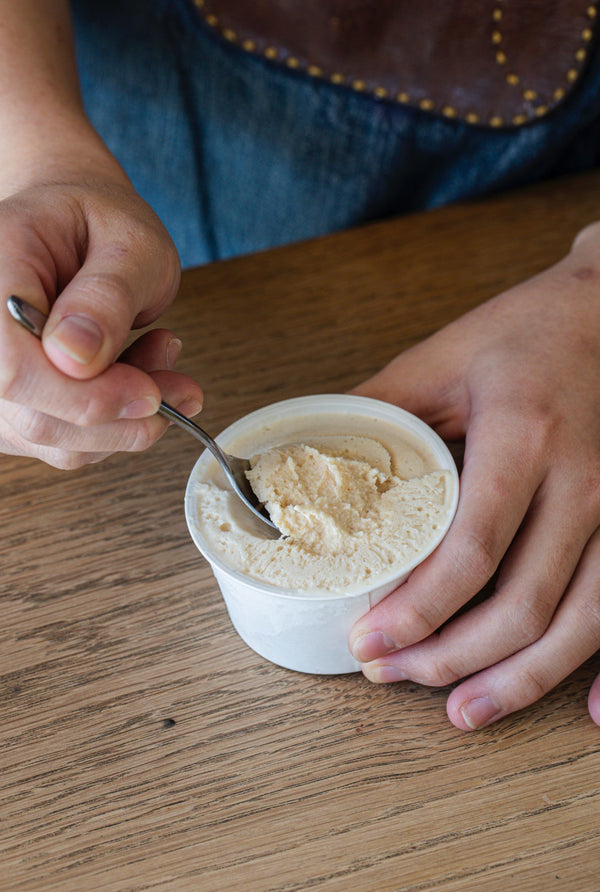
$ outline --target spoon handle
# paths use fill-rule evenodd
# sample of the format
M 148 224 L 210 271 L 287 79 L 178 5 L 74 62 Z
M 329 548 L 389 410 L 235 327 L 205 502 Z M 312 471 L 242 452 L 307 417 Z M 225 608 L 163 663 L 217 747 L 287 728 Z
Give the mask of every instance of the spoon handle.
M 29 331 L 37 337 L 41 338 L 44 326 L 47 318 L 43 313 L 33 306 L 15 295 L 11 295 L 7 300 L 7 304 L 9 311 L 14 318 Z
M 228 470 L 228 458 L 223 452 L 213 438 L 200 427 L 166 402 L 161 401 L 158 411 L 158 413 L 189 433 L 201 442 L 208 448 L 223 468 L 230 478 L 231 474 Z

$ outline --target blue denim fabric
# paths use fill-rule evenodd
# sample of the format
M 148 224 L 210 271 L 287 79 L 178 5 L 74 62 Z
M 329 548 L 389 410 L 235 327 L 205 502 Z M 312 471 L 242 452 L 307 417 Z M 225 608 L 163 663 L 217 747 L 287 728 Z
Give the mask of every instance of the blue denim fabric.
M 189 0 L 72 0 L 84 103 L 93 124 L 122 164 L 141 195 L 153 206 L 173 236 L 184 267 L 298 240 L 393 215 L 433 207 L 597 165 L 600 156 L 600 52 L 594 53 L 585 75 L 565 103 L 544 119 L 516 130 L 486 130 L 365 96 L 278 66 L 248 54 L 222 40 L 207 27 Z

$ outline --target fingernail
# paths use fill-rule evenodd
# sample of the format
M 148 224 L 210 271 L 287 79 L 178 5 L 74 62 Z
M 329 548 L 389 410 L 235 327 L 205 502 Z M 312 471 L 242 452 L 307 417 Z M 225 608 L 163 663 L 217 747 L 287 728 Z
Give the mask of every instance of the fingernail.
M 139 419 L 155 415 L 159 407 L 158 401 L 153 397 L 145 397 L 134 400 L 125 406 L 121 411 L 119 417 L 122 419 Z
M 389 665 L 367 666 L 365 673 L 372 682 L 383 684 L 404 681 L 408 679 L 407 675 L 395 666 Z
M 502 715 L 502 710 L 489 696 L 485 695 L 474 699 L 466 703 L 460 708 L 460 712 L 466 724 L 473 730 L 477 730 L 491 723 Z
M 103 343 L 103 332 L 95 321 L 89 317 L 82 315 L 74 314 L 63 318 L 57 325 L 48 337 L 48 341 L 52 343 L 65 354 L 83 365 L 91 363 L 98 353 Z
M 183 401 L 177 408 L 179 412 L 187 417 L 192 417 L 200 412 L 202 408 L 202 403 L 194 398 L 190 398 Z
M 179 338 L 174 338 L 168 343 L 166 354 L 166 363 L 169 370 L 173 369 L 180 355 L 182 347 L 182 342 Z
M 365 634 L 357 639 L 353 644 L 352 649 L 352 653 L 355 659 L 360 662 L 368 662 L 398 649 L 394 641 L 384 633 L 379 631 L 373 631 Z

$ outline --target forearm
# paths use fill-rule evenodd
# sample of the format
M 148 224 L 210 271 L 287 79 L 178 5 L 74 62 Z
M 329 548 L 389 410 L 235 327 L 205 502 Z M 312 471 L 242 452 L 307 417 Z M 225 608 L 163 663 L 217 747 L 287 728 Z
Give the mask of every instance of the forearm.
M 89 123 L 83 109 L 80 96 L 68 0 L 21 0 L 3 5 L 0 21 L 0 197 L 5 197 L 35 182 L 62 179 L 65 171 L 76 158 L 78 167 L 100 168 L 118 178 L 124 175 Z

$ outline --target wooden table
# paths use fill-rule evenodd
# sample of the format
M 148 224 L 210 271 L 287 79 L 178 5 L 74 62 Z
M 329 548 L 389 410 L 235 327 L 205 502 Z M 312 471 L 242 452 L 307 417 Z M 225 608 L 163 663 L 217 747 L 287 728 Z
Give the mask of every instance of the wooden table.
M 360 675 L 317 677 L 288 672 L 257 657 L 234 633 L 210 571 L 190 540 L 183 515 L 183 491 L 198 450 L 193 440 L 174 428 L 145 455 L 121 455 L 77 473 L 60 472 L 23 459 L 0 458 L 1 556 L 0 888 L 10 890 L 179 890 L 267 892 L 385 892 L 389 890 L 597 890 L 600 886 L 600 731 L 587 716 L 586 693 L 600 663 L 597 656 L 535 706 L 481 733 L 465 734 L 450 726 L 445 714 L 447 692 L 411 685 L 373 686 Z M 165 319 L 185 340 L 181 368 L 199 378 L 206 392 L 203 424 L 214 433 L 247 411 L 283 397 L 348 389 L 405 348 L 481 301 L 548 265 L 566 251 L 576 231 L 600 213 L 600 175 L 593 174 L 474 204 L 406 218 L 185 273 L 179 299 Z

